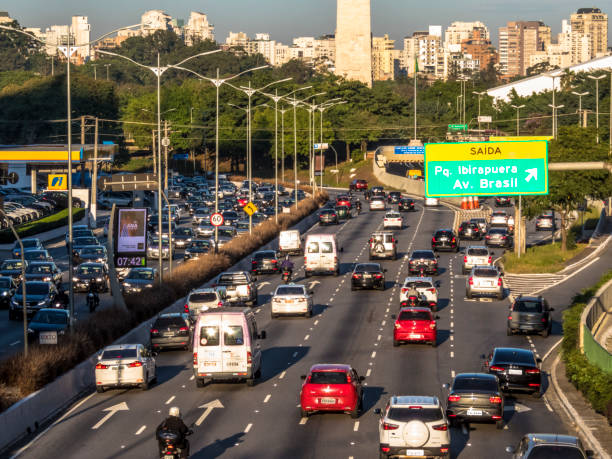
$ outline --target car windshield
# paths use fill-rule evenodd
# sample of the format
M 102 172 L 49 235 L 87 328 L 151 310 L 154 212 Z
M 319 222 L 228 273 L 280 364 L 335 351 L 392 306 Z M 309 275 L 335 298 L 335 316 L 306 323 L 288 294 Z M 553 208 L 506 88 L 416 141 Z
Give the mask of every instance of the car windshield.
M 416 310 L 408 309 L 410 310 L 405 310 L 400 313 L 398 320 L 402 321 L 427 320 L 427 321 L 432 320 L 430 313 L 427 311 Z
M 0 288 L 11 288 L 12 284 L 12 282 L 10 278 L 0 278 Z
M 584 459 L 584 456 L 580 450 L 572 446 L 560 445 L 541 445 L 533 447 L 527 459 Z
M 254 254 L 254 258 L 256 259 L 260 259 L 275 258 L 276 256 L 275 252 L 271 251 L 267 251 L 263 252 L 258 252 Z
M 474 276 L 479 277 L 497 277 L 498 273 L 496 269 L 478 268 L 474 270 Z
M 26 273 L 35 274 L 42 274 L 51 273 L 52 269 L 51 265 L 33 265 L 35 264 L 31 265 L 26 269 Z
M 47 295 L 49 292 L 49 285 L 45 283 L 30 283 L 26 282 L 26 295 Z M 21 287 L 16 294 L 22 294 Z
M 125 359 L 129 359 L 127 358 L 133 359 L 137 357 L 137 353 L 135 348 L 130 348 L 128 349 L 121 349 L 105 350 L 102 356 L 102 360 L 110 360 Z
M 98 245 L 98 240 L 94 237 L 82 237 L 80 238 L 75 238 L 73 244 L 73 246 L 94 245 Z
M 418 408 L 410 407 L 391 407 L 386 416 L 388 419 L 402 422 L 409 422 L 413 420 L 417 420 L 423 422 L 430 422 L 438 420 L 443 421 L 443 416 L 440 408 L 428 407 L 416 407 Z
M 453 391 L 489 391 L 494 392 L 498 390 L 497 386 L 496 379 L 492 378 L 476 377 L 460 377 L 455 379 L 453 386 Z
M 188 301 L 190 302 L 194 302 L 198 303 L 203 302 L 210 302 L 217 301 L 217 295 L 213 292 L 204 292 L 200 293 L 192 293 L 189 297 Z
M 47 324 L 52 324 L 56 325 L 63 324 L 67 324 L 67 314 L 57 311 L 39 311 L 32 320 L 32 322 Z
M 79 273 L 80 274 L 84 275 L 95 274 L 102 274 L 102 268 L 98 266 L 88 266 L 80 265 L 78 269 Z
M 420 259 L 424 258 L 427 259 L 435 259 L 435 256 L 433 252 L 429 251 L 414 251 L 411 258 Z
M 304 288 L 302 287 L 297 287 L 283 286 L 277 288 L 276 293 L 277 296 L 288 295 L 304 295 Z
M 3 270 L 15 270 L 20 269 L 22 265 L 20 260 L 7 260 L 9 261 L 4 261 L 1 266 L 2 271 Z
M 316 371 L 312 373 L 309 382 L 313 384 L 343 384 L 347 383 L 347 376 L 346 372 L 342 371 Z
M 27 240 L 22 240 L 22 244 L 25 250 L 26 247 L 27 248 L 38 247 L 39 244 L 37 240 L 29 240 L 25 239 Z M 16 248 L 19 248 L 18 244 L 17 243 Z
M 376 264 L 360 264 L 356 266 L 355 271 L 356 272 L 361 272 L 376 273 L 381 272 L 381 270 L 380 265 Z
M 522 364 L 535 365 L 535 359 L 533 354 L 531 351 L 521 350 L 501 349 L 495 350 L 494 359 L 495 363 L 511 363 Z
M 209 241 L 201 240 L 194 240 L 196 241 L 192 241 L 192 247 L 208 248 L 210 244 L 210 242 Z
M 437 231 L 435 234 L 435 236 L 436 238 L 441 237 L 452 237 L 452 233 L 449 231 Z
M 154 279 L 154 275 L 152 271 L 148 270 L 132 270 L 125 279 L 137 279 L 152 280 Z
M 83 255 L 104 255 L 105 253 L 104 248 L 100 247 L 86 247 L 82 249 L 81 248 L 80 254 Z
M 488 250 L 484 248 L 471 248 L 467 250 L 467 255 L 470 256 L 487 256 L 488 254 Z
M 415 281 L 407 281 L 405 285 L 405 287 L 412 287 L 416 289 L 423 288 L 433 288 L 431 282 L 427 281 L 413 280 Z
M 513 310 L 518 312 L 535 313 L 542 313 L 542 302 L 538 301 L 534 301 L 520 300 L 515 303 Z
M 234 236 L 235 232 L 233 229 L 219 229 L 218 232 L 218 236 L 220 237 L 224 237 L 231 238 Z
M 164 317 L 158 317 L 154 323 L 152 328 L 160 329 L 180 327 L 186 327 L 185 319 L 179 316 L 166 316 Z
M 175 236 L 191 236 L 192 234 L 192 232 L 190 228 L 177 228 L 174 233 Z
M 236 228 L 239 229 L 249 229 L 249 222 L 247 221 L 238 221 L 236 224 Z
M 31 250 L 29 251 L 25 251 L 24 256 L 25 259 L 43 259 L 47 258 L 48 253 L 44 250 Z

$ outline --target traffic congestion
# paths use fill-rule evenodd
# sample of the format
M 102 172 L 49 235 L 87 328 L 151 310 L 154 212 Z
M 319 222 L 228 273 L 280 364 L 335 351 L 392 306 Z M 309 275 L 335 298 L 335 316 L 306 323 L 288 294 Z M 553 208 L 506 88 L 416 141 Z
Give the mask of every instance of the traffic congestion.
M 86 398 L 77 416 L 44 437 L 23 454 L 32 457 L 61 437 L 60 429 L 78 432 L 83 439 L 65 447 L 69 456 L 79 456 L 92 446 L 116 437 L 104 454 L 150 457 L 156 445 L 162 457 L 215 456 L 225 453 L 232 457 L 288 456 L 287 444 L 271 442 L 266 425 L 275 424 L 275 435 L 310 444 L 304 457 L 487 457 L 491 450 L 504 455 L 535 430 L 542 419 L 548 419 L 548 431 L 566 432 L 559 419 L 549 417 L 548 404 L 540 399 L 547 389 L 536 342 L 552 333 L 554 310 L 542 296 L 510 296 L 503 282 L 504 274 L 495 261 L 511 247 L 514 228 L 512 202 L 490 199 L 491 217 L 457 222 L 457 212 L 436 200 L 425 201 L 361 183 L 359 190 L 332 190 L 330 200 L 318 212 L 318 222 L 302 234 L 294 229 L 281 232 L 273 247 L 256 251 L 238 267 L 222 273 L 206 285 L 189 292 L 181 309 L 162 313 L 151 320 L 147 340 L 101 349 L 95 369 L 96 396 Z M 175 177 L 170 190 L 170 209 L 163 208 L 161 237 L 154 211 L 148 215 L 150 266 L 118 271 L 123 293 L 137 293 L 155 286 L 160 236 L 165 270 L 170 259 L 184 263 L 214 249 L 214 191 L 204 178 Z M 63 334 L 69 321 L 65 310 L 65 275 L 43 243 L 32 239 L 26 248 L 29 334 L 34 341 L 51 329 Z M 75 228 L 73 285 L 86 312 L 109 304 L 108 254 L 100 238 L 88 228 Z M 217 193 L 223 220 L 218 229 L 218 248 L 250 227 L 243 207 L 248 201 L 248 183 L 223 182 Z M 20 268 L 13 257 L 4 261 L 0 285 L 6 284 L 10 319 L 20 319 Z M 254 184 L 253 226 L 274 216 L 275 196 L 266 183 Z M 187 429 L 179 436 L 153 432 L 170 405 L 180 406 L 179 415 Z M 97 405 L 124 403 L 129 411 L 100 422 Z M 582 455 L 580 444 L 560 437 L 545 444 Z M 294 193 L 283 189 L 278 196 L 279 209 L 293 205 Z M 241 447 L 251 429 L 261 432 Z

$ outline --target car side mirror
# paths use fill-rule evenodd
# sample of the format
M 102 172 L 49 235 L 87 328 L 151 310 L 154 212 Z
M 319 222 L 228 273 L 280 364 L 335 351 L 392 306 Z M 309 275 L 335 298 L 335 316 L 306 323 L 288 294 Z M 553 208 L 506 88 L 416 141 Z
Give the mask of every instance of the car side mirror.
M 435 287 L 438 288 L 439 288 L 441 284 L 440 281 L 436 281 L 435 283 Z
M 379 408 L 375 408 L 374 411 L 375 414 L 380 415 L 382 414 L 382 410 Z
M 309 295 L 313 295 L 314 293 L 314 291 L 313 290 L 309 290 L 308 293 Z
M 505 449 L 506 452 L 511 454 L 515 453 L 515 447 L 513 446 L 507 446 Z
M 593 452 L 595 451 L 591 450 L 587 449 L 586 451 L 585 449 L 585 453 L 588 458 L 589 458 L 593 457 L 595 453 Z
M 445 389 L 449 389 L 450 388 L 450 384 L 446 383 L 445 383 L 441 386 Z
M 259 334 L 258 338 L 261 339 L 265 339 L 267 338 L 267 334 L 265 330 L 262 330 Z
M 301 374 L 300 379 L 305 380 L 306 379 L 306 375 L 302 375 Z
M 358 378 L 360 382 L 363 382 L 365 380 L 365 376 L 359 376 L 359 378 Z

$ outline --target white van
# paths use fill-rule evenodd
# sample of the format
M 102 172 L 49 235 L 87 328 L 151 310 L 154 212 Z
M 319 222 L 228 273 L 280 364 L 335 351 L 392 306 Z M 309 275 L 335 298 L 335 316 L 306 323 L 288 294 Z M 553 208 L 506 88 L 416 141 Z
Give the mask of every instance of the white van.
M 336 236 L 332 234 L 313 234 L 307 236 L 304 252 L 305 266 L 305 276 L 308 277 L 314 273 L 331 273 L 338 277 L 339 273 L 339 263 L 338 250 L 339 252 Z
M 292 255 L 301 255 L 303 251 L 301 245 L 300 233 L 299 230 L 286 230 L 280 232 L 279 237 L 279 251 L 281 255 L 291 254 Z
M 203 387 L 206 383 L 218 380 L 245 380 L 248 386 L 253 386 L 256 379 L 261 378 L 262 356 L 261 348 L 257 340 L 266 338 L 265 330 L 258 334 L 254 313 L 249 308 L 231 308 L 223 307 L 199 314 L 193 333 L 193 368 L 197 387 Z

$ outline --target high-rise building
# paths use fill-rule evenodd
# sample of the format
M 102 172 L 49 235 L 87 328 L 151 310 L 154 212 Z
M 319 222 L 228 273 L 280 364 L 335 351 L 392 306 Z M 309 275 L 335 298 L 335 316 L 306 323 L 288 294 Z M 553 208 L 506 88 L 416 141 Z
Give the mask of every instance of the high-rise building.
M 141 35 L 145 36 L 154 34 L 157 31 L 172 30 L 172 23 L 171 25 L 172 17 L 162 10 L 149 10 L 144 13 L 141 18 Z
M 5 24 L 13 22 L 13 19 L 9 16 L 8 12 L 2 11 L 0 11 L 0 24 Z
M 430 74 L 439 77 L 444 76 L 439 73 L 438 63 L 440 54 L 442 53 L 441 36 L 437 34 L 436 26 L 432 27 L 427 31 L 415 31 L 412 36 L 404 38 L 404 49 L 402 55 L 402 64 L 408 76 L 413 76 L 415 71 L 415 63 L 418 63 L 418 69 L 420 73 Z
M 608 16 L 598 8 L 579 8 L 576 13 L 571 15 L 571 32 L 580 35 L 575 39 L 579 42 L 581 37 L 588 37 L 589 45 L 590 59 L 603 56 L 607 53 L 608 39 Z
M 470 35 L 475 28 L 481 30 L 481 37 L 486 40 L 490 38 L 488 29 L 482 21 L 466 22 L 455 21 L 446 29 L 444 43 L 445 48 L 448 49 L 450 45 L 461 45 L 463 41 L 470 38 Z
M 394 80 L 396 67 L 398 67 L 399 54 L 399 50 L 395 50 L 395 40 L 391 40 L 387 34 L 382 37 L 372 37 L 372 72 L 374 81 Z
M 344 78 L 360 81 L 369 86 L 372 84 L 372 51 L 371 28 L 371 13 L 370 0 L 337 0 L 337 27 L 335 36 L 336 48 L 336 61 L 335 74 Z
M 511 21 L 504 27 L 499 27 L 499 59 L 501 72 L 505 77 L 522 76 L 526 75 L 526 71 L 530 64 L 530 56 L 534 54 L 545 50 L 546 45 L 550 43 L 550 28 L 539 21 Z
M 88 22 L 88 17 L 84 16 L 73 16 L 72 19 L 71 31 L 74 39 L 74 43 L 78 45 L 82 45 L 90 42 L 91 25 Z M 90 49 L 91 51 L 90 44 L 85 46 L 79 46 L 76 53 L 81 59 L 86 60 L 90 58 L 91 54 Z
M 196 41 L 213 40 L 214 42 L 214 26 L 208 22 L 208 19 L 206 14 L 198 12 L 191 12 L 188 22 L 184 29 L 185 43 L 189 46 L 193 45 Z
M 474 28 L 470 34 L 468 39 L 464 40 L 461 44 L 461 49 L 462 53 L 471 55 L 473 60 L 478 60 L 479 64 L 479 70 L 483 71 L 487 69 L 490 63 L 497 64 L 497 53 L 493 47 L 490 39 L 485 38 L 486 34 L 482 28 Z

